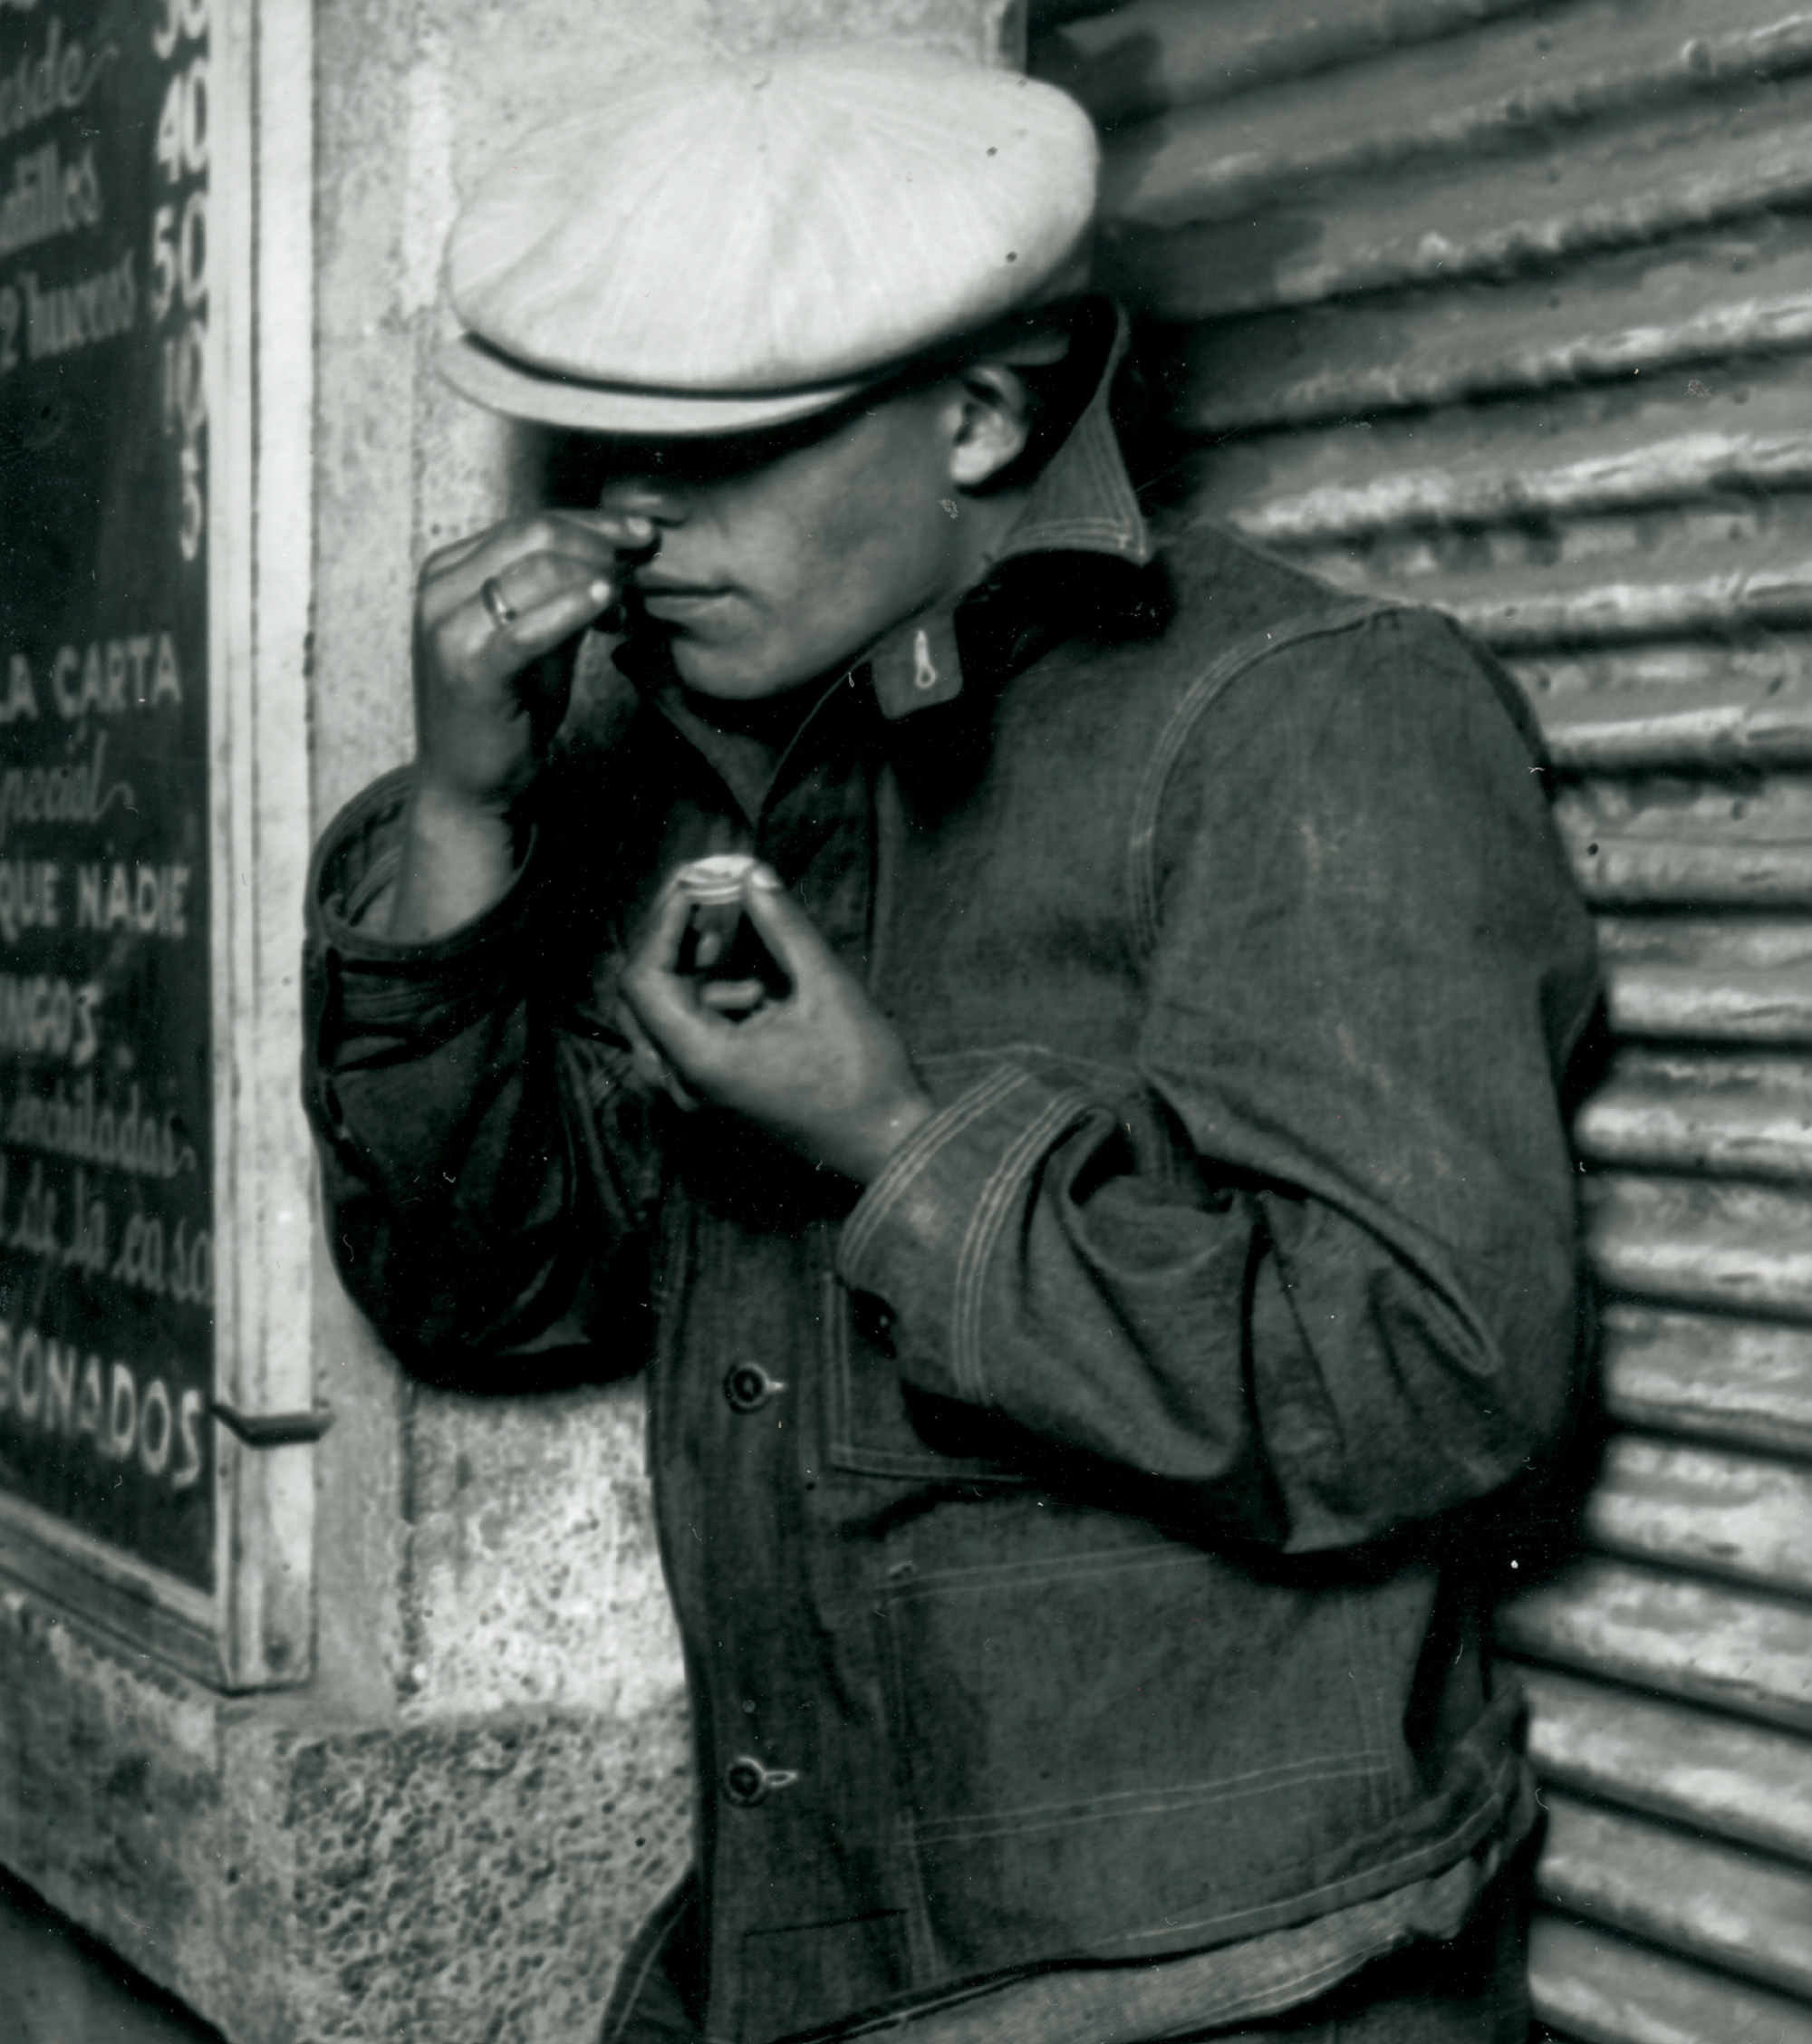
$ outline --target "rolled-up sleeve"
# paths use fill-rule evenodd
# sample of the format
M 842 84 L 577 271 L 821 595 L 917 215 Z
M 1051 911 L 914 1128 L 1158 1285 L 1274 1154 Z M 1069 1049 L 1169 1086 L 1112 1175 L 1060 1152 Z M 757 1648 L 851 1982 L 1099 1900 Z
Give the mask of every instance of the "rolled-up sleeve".
M 604 1350 L 604 1368 L 633 1367 L 646 1335 L 645 1239 L 658 1166 L 642 1103 L 625 1085 L 622 1047 L 562 1025 L 554 992 L 572 974 L 543 902 L 533 851 L 509 893 L 483 916 L 431 942 L 397 943 L 373 930 L 394 880 L 410 780 L 402 772 L 381 779 L 345 810 L 323 838 L 311 876 L 305 953 L 304 1096 L 322 1159 L 327 1232 L 343 1282 L 401 1360 L 429 1380 L 486 1389 L 526 1388 L 548 1374 L 531 1358 L 585 1345 Z
M 1205 1518 L 1229 1536 L 1305 1552 L 1356 1544 L 1492 1492 L 1544 1453 L 1566 1427 L 1576 1389 L 1577 1251 L 1574 1173 L 1557 1089 L 1595 992 L 1590 926 L 1567 875 L 1529 749 L 1473 651 L 1442 622 L 1416 613 L 1388 613 L 1263 660 L 1182 728 L 1154 797 L 1147 874 L 1153 915 L 1138 1059 L 1143 1107 L 1132 1114 L 1034 1056 L 1008 1057 L 935 1114 L 870 1186 L 844 1227 L 840 1263 L 847 1285 L 882 1302 L 900 1369 L 920 1388 L 996 1411 L 1051 1442 L 1190 1489 Z

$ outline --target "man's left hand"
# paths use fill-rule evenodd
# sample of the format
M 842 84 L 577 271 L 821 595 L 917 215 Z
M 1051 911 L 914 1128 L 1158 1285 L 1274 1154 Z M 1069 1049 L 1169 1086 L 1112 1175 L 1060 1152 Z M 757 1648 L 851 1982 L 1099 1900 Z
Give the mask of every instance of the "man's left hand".
M 690 1096 L 757 1123 L 813 1161 L 866 1185 L 894 1152 L 933 1111 L 898 1034 L 768 868 L 757 865 L 743 880 L 744 911 L 788 982 L 785 995 L 757 998 L 739 1020 L 726 1013 L 725 989 L 677 968 L 693 901 L 678 874 L 667 881 L 620 984 L 630 1015 Z

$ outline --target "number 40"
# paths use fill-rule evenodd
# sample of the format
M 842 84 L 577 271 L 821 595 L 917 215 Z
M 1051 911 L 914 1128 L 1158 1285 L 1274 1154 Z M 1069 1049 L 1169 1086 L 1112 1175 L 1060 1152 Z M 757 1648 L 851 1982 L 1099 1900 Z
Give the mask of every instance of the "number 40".
M 172 75 L 166 93 L 156 132 L 155 157 L 170 184 L 178 183 L 185 174 L 198 174 L 206 169 L 207 161 L 207 59 L 200 55 L 185 70 Z

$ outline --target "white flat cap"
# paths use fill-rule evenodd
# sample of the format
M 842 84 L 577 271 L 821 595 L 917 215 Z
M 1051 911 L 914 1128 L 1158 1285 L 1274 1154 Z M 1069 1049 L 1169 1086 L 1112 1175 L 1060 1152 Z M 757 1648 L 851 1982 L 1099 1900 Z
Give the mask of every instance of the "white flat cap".
M 448 242 L 452 304 L 468 332 L 444 352 L 443 372 L 467 397 L 506 414 L 587 431 L 670 435 L 726 432 L 785 422 L 826 408 L 942 342 L 976 331 L 1077 279 L 1094 209 L 1098 151 L 1089 119 L 1066 94 L 1011 73 L 902 44 L 869 43 L 793 49 L 751 64 L 713 63 L 642 72 L 580 113 L 534 133 L 507 151 L 458 217 Z

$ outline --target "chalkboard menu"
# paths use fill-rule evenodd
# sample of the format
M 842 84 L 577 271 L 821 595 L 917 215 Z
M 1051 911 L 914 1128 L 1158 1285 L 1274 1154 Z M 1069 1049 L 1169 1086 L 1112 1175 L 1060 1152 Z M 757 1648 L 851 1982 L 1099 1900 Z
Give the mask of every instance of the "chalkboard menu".
M 206 375 L 209 128 L 207 0 L 0 0 L 0 1496 L 205 1593 L 214 1589 L 213 1300 Z

